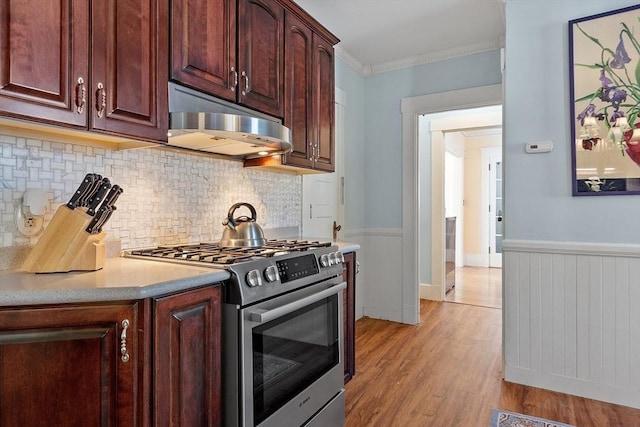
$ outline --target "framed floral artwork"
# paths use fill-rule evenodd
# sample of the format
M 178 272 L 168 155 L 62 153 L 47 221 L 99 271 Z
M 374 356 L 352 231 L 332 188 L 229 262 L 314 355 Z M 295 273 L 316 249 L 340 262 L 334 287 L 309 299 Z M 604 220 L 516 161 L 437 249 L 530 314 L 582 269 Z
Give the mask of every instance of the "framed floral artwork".
M 640 5 L 569 21 L 570 79 L 571 99 L 573 195 L 617 195 L 640 194 Z

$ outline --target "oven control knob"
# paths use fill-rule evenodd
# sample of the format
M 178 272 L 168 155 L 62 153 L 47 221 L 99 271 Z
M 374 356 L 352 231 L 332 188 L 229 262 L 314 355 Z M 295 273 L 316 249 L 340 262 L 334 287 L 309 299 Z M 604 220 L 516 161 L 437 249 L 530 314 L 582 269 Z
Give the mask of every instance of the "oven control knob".
M 279 274 L 277 268 L 277 267 L 272 265 L 267 267 L 264 272 L 264 276 L 266 280 L 268 283 L 273 282 L 279 280 Z
M 262 279 L 259 270 L 252 270 L 247 273 L 246 278 L 247 284 L 251 287 L 261 286 L 262 284 Z
M 337 253 L 332 253 L 329 255 L 329 259 L 330 265 L 336 265 L 339 263 Z
M 327 267 L 331 265 L 330 263 L 330 259 L 329 254 L 322 254 L 320 258 L 320 265 L 323 267 Z

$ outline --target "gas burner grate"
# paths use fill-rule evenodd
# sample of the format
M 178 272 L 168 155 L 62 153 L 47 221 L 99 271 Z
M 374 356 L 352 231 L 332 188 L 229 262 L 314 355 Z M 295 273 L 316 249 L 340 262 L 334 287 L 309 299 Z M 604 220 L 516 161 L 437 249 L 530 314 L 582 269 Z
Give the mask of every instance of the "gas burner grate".
M 252 260 L 258 258 L 267 258 L 294 252 L 300 252 L 318 248 L 331 246 L 331 242 L 288 240 L 275 240 L 267 240 L 265 245 L 258 247 L 227 247 L 221 246 L 216 243 L 204 243 L 167 246 L 160 246 L 156 248 L 132 250 L 130 255 L 137 256 L 199 262 L 203 263 L 228 265 Z

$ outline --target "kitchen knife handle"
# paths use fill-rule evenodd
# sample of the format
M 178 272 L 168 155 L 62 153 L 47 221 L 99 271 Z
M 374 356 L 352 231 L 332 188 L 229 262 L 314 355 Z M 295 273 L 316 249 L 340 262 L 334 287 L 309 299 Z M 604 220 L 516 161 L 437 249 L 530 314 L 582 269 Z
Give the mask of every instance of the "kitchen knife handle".
M 84 195 L 88 192 L 93 183 L 93 174 L 89 173 L 85 177 L 67 204 L 67 207 L 72 210 L 78 207 L 79 203 Z
M 93 197 L 89 202 L 89 206 L 87 212 L 91 216 L 95 215 L 96 210 L 104 198 L 107 192 L 111 187 L 110 180 L 107 178 L 103 178 L 101 185 L 98 189 Z
M 118 184 L 112 186 L 109 192 L 105 198 L 104 197 L 103 205 L 108 205 L 113 206 L 123 192 L 123 190 Z

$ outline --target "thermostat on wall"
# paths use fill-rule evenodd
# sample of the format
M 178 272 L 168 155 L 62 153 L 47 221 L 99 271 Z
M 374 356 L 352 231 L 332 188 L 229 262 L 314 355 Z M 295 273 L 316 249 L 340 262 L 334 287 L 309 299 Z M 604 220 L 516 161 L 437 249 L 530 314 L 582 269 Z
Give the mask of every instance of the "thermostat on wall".
M 526 153 L 543 153 L 552 151 L 553 147 L 553 141 L 538 141 L 540 142 L 525 143 L 525 149 Z

